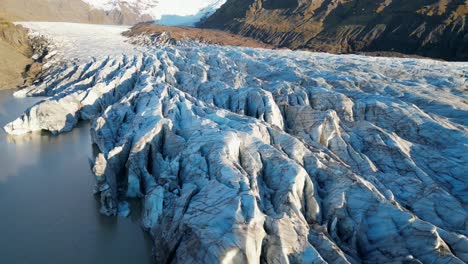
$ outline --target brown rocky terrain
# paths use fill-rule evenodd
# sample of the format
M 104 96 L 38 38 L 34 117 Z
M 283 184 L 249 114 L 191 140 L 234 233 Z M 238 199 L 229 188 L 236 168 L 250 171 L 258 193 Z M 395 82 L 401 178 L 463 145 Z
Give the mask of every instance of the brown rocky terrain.
M 30 37 L 28 34 L 28 29 L 20 25 L 16 25 L 0 17 L 0 90 L 7 89 L 13 89 L 32 84 L 42 71 L 42 60 L 47 54 L 47 48 L 48 44 L 46 39 L 42 36 Z
M 240 46 L 260 48 L 273 48 L 273 46 L 264 43 L 251 38 L 239 36 L 240 35 L 233 34 L 218 30 L 193 28 L 189 27 L 183 27 L 165 26 L 148 23 L 143 23 L 133 27 L 130 31 L 124 32 L 123 36 L 132 37 L 137 37 L 143 35 L 155 38 L 162 36 L 164 37 L 158 39 L 163 42 L 174 42 L 186 40 L 193 40 L 208 44 L 212 44 L 234 46 Z
M 395 52 L 418 55 L 449 60 L 468 60 L 468 30 L 466 24 L 468 9 L 468 0 L 414 0 L 410 1 L 396 0 L 318 0 L 314 1 L 304 0 L 229 0 L 216 13 L 201 23 L 201 27 L 216 28 L 251 37 L 279 47 L 288 47 L 294 49 L 306 49 L 339 53 L 345 53 L 365 51 L 370 52 Z
M 28 65 L 32 63 L 31 57 L 32 53 L 32 48 L 30 47 L 26 29 L 20 26 L 17 26 L 1 18 L 0 19 L 0 89 L 9 89 L 14 88 L 20 85 L 24 82 L 23 75 Z

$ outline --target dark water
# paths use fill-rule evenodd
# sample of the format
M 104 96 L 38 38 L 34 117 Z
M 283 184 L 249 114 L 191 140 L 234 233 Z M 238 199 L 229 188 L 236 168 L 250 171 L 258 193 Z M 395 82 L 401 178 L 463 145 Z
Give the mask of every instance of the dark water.
M 39 133 L 22 137 L 8 137 L 1 128 L 0 138 L 0 263 L 33 264 L 108 263 L 116 264 L 121 263 L 150 263 L 151 243 L 147 236 L 140 227 L 137 217 L 123 218 L 109 218 L 99 214 L 99 202 L 92 194 L 94 179 L 89 168 L 88 159 L 91 155 L 91 147 L 88 130 L 90 126 L 85 124 L 70 133 L 58 136 L 53 136 Z M 16 117 L 37 100 L 33 98 L 21 99 L 14 99 L 11 92 L 0 91 L 0 127 Z

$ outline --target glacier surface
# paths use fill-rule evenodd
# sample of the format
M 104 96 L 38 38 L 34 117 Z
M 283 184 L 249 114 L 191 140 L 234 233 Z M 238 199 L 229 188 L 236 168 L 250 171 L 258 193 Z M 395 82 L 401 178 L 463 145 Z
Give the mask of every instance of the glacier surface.
M 82 120 L 92 121 L 91 136 L 95 153 L 92 168 L 97 180 L 96 192 L 101 198 L 101 212 L 108 215 L 129 214 L 128 199 L 137 198 L 142 200 L 142 224 L 154 237 L 156 262 L 198 263 L 468 263 L 468 176 L 468 100 L 467 90 L 468 64 L 415 59 L 380 58 L 283 50 L 269 50 L 218 46 L 187 42 L 174 45 L 131 46 L 119 34 L 121 27 L 99 27 L 100 34 L 89 34 L 89 25 L 30 23 L 26 25 L 52 38 L 49 61 L 41 80 L 32 86 L 17 92 L 15 96 L 47 96 L 44 100 L 28 109 L 17 119 L 5 126 L 7 133 L 18 135 L 43 130 L 56 134 L 70 131 Z M 101 39 L 108 39 L 104 48 Z M 72 43 L 80 43 L 78 50 Z

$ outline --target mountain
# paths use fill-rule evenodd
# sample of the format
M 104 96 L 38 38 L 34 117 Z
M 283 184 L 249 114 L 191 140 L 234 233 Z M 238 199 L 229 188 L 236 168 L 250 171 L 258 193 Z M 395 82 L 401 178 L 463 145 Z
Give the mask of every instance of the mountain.
M 344 53 L 364 51 L 385 51 L 419 55 L 450 60 L 468 60 L 468 29 L 466 23 L 468 11 L 468 1 L 463 0 L 320 0 L 229 0 L 218 11 L 199 25 L 203 27 L 223 29 L 228 31 L 255 38 L 280 47 L 288 47 L 294 49 L 305 49 L 337 53 Z
M 192 25 L 201 19 L 210 15 L 226 1 L 224 0 L 194 0 L 190 1 L 178 0 L 67 0 L 0 0 L 0 15 L 15 21 L 56 21 L 77 22 L 101 24 L 120 24 L 131 25 L 145 21 L 155 21 L 159 23 L 170 25 Z
M 204 18 L 214 13 L 226 0 L 192 0 L 188 1 L 184 0 L 106 0 L 82 0 L 92 7 L 99 10 L 103 10 L 107 12 L 114 12 L 124 10 L 129 11 L 140 16 L 142 21 L 147 20 L 153 20 L 159 24 L 170 25 L 192 25 Z
M 93 8 L 88 4 L 80 0 L 2 0 L 0 3 L 0 14 L 1 14 L 13 21 L 63 21 L 81 23 L 110 24 L 133 24 L 145 19 L 136 14 L 132 11 L 126 9 L 106 11 L 94 8 Z

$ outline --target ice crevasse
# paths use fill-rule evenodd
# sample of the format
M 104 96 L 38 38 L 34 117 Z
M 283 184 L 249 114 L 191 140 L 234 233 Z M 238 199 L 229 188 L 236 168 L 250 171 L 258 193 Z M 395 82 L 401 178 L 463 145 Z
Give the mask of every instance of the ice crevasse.
M 82 43 L 78 51 L 66 41 L 53 42 L 61 33 L 61 23 L 40 27 L 52 34 L 52 51 L 41 82 L 17 92 L 15 96 L 47 96 L 44 100 L 26 110 L 23 115 L 4 127 L 9 134 L 21 134 L 42 130 L 58 134 L 72 130 L 82 119 L 92 122 L 91 134 L 94 150 L 92 169 L 96 177 L 103 213 L 110 215 L 128 214 L 127 199 L 136 197 L 143 201 L 143 224 L 153 236 L 155 256 L 159 262 L 190 263 L 326 263 L 468 263 L 467 192 L 468 108 L 466 102 L 468 64 L 415 59 L 377 58 L 353 55 L 335 55 L 297 51 L 225 47 L 188 42 L 176 44 L 136 47 L 121 42 L 118 32 L 107 27 L 99 28 L 100 34 L 88 38 L 92 25 L 72 25 L 75 39 L 70 43 Z M 108 39 L 108 47 L 96 48 L 102 38 Z M 91 57 L 81 56 L 86 49 Z

